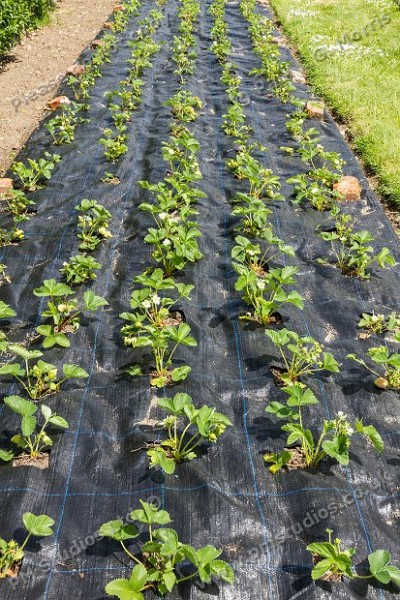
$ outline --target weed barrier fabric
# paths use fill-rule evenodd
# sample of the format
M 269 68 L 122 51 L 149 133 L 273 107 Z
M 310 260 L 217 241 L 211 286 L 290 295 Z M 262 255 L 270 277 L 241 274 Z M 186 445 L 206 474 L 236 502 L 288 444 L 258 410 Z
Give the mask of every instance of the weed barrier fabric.
M 379 457 L 355 441 L 348 468 L 326 462 L 320 472 L 292 471 L 272 477 L 261 458 L 266 450 L 280 450 L 285 442 L 279 425 L 266 416 L 265 407 L 270 400 L 283 397 L 272 378 L 268 365 L 278 357 L 262 329 L 243 324 L 238 318 L 245 309 L 233 287 L 235 275 L 229 258 L 235 234 L 230 201 L 241 186 L 228 172 L 223 161 L 233 155 L 231 142 L 219 129 L 227 104 L 218 63 L 209 51 L 211 19 L 207 13 L 210 2 L 203 2 L 199 28 L 197 70 L 188 87 L 205 102 L 203 112 L 191 128 L 201 145 L 199 161 L 204 179 L 199 184 L 208 196 L 198 204 L 203 258 L 178 279 L 196 285 L 191 301 L 177 307 L 183 309 L 200 347 L 183 349 L 176 359 L 193 366 L 185 384 L 163 391 L 167 397 L 184 390 L 192 396 L 196 405 L 207 403 L 228 415 L 233 424 L 218 443 L 193 462 L 179 466 L 173 477 L 149 470 L 143 443 L 158 439 L 152 425 L 163 417 L 146 377 L 131 380 L 122 371 L 133 362 L 152 363 L 149 354 L 135 354 L 121 343 L 119 314 L 128 309 L 133 277 L 151 264 L 150 249 L 142 240 L 152 220 L 137 205 L 150 196 L 135 183 L 139 180 L 161 181 L 168 171 L 161 155 L 161 143 L 169 137 L 170 111 L 163 105 L 178 89 L 169 47 L 177 30 L 177 2 L 169 0 L 156 40 L 164 43 L 145 76 L 143 102 L 129 123 L 129 151 L 114 168 L 105 161 L 98 139 L 111 118 L 102 96 L 124 78 L 129 52 L 127 42 L 137 26 L 134 18 L 93 91 L 88 123 L 78 128 L 74 144 L 56 150 L 63 158 L 48 186 L 36 194 L 38 214 L 24 225 L 28 241 L 2 249 L 0 261 L 6 263 L 13 285 L 2 286 L 2 299 L 18 311 L 18 326 L 10 325 L 10 337 L 21 340 L 37 326 L 45 303 L 31 293 L 45 279 L 59 276 L 58 269 L 77 250 L 75 206 L 84 198 L 96 199 L 112 212 L 112 237 L 93 254 L 104 265 L 90 289 L 109 300 L 110 307 L 85 319 L 68 350 L 46 350 L 45 360 L 54 364 L 77 363 L 90 373 L 89 379 L 78 385 L 70 384 L 46 402 L 69 421 L 70 429 L 56 434 L 48 471 L 0 466 L 0 535 L 21 539 L 21 514 L 26 511 L 49 514 L 56 522 L 54 537 L 30 542 L 19 580 L 0 581 L 1 600 L 66 600 L 74 596 L 87 600 L 106 600 L 105 583 L 130 574 L 130 567 L 112 541 L 94 540 L 100 524 L 136 509 L 139 499 L 153 500 L 170 512 L 182 541 L 197 546 L 212 544 L 224 549 L 223 558 L 233 563 L 237 579 L 234 586 L 182 584 L 169 598 L 239 600 L 396 598 L 396 592 L 365 584 L 312 583 L 310 573 L 312 562 L 305 544 L 325 537 L 325 529 L 330 526 L 346 545 L 357 546 L 355 564 L 363 568 L 367 554 L 378 548 L 388 548 L 397 564 L 400 508 L 399 456 L 400 414 L 398 392 L 375 392 L 371 378 L 344 357 L 351 352 L 362 353 L 375 342 L 358 340 L 356 326 L 361 312 L 399 309 L 399 268 L 374 272 L 369 283 L 345 277 L 335 268 L 317 265 L 315 259 L 324 253 L 326 244 L 315 235 L 316 226 L 329 222 L 328 214 L 293 206 L 290 201 L 275 204 L 274 217 L 278 235 L 296 248 L 296 257 L 289 262 L 299 267 L 298 289 L 305 299 L 305 310 L 287 309 L 283 314 L 286 327 L 321 340 L 343 366 L 340 375 L 310 378 L 308 383 L 321 401 L 316 413 L 320 421 L 342 409 L 351 419 L 362 416 L 382 433 L 387 447 Z M 267 85 L 247 73 L 258 65 L 237 1 L 227 4 L 227 19 L 247 103 L 246 112 L 256 138 L 269 148 L 264 162 L 284 179 L 304 169 L 302 163 L 278 150 L 291 142 L 284 125 L 289 107 L 270 97 Z M 346 207 L 400 261 L 398 240 L 335 124 L 328 118 L 319 125 L 326 149 L 340 152 L 347 161 L 346 174 L 357 175 L 364 187 L 363 200 Z M 21 157 L 36 157 L 50 147 L 49 136 L 43 125 L 32 136 Z M 14 431 L 16 420 L 1 405 L 2 445 Z M 122 180 L 118 188 L 100 182 L 105 171 L 112 171 Z M 17 393 L 15 386 L 2 383 L 2 395 Z M 298 88 L 304 100 L 312 94 L 307 87 Z M 139 19 L 151 9 L 145 1 Z M 283 185 L 287 198 L 292 189 Z

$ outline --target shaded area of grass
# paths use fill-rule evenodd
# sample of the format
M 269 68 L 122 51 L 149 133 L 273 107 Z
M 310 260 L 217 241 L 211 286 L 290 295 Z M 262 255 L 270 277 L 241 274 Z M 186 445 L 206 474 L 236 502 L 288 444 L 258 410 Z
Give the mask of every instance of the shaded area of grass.
M 54 0 L 0 0 L 0 60 L 3 61 L 7 52 L 20 38 L 23 33 L 36 27 L 46 22 L 50 11 L 55 5 Z
M 306 68 L 309 79 L 318 94 L 324 97 L 337 114 L 345 121 L 353 137 L 353 141 L 366 166 L 378 178 L 378 191 L 387 197 L 400 208 L 400 10 L 395 0 L 270 0 L 271 5 L 290 40 L 297 48 Z

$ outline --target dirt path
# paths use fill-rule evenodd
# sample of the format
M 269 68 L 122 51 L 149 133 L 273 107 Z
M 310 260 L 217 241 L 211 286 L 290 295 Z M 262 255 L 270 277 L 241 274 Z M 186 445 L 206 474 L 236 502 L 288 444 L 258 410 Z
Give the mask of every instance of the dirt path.
M 94 0 L 90 3 L 84 3 L 80 0 L 60 0 L 49 25 L 33 32 L 27 36 L 10 52 L 10 61 L 0 70 L 0 173 L 7 169 L 13 158 L 42 118 L 46 110 L 46 103 L 53 97 L 60 80 L 67 70 L 77 59 L 83 50 L 97 34 L 112 11 L 115 0 Z

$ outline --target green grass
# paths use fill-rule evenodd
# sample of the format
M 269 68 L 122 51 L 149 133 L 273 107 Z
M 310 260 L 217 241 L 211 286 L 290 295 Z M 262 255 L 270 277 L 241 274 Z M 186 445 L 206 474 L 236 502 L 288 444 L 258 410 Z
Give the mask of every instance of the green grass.
M 48 22 L 50 10 L 54 8 L 54 0 L 0 0 L 0 59 L 1 61 L 9 50 L 20 38 L 23 33 Z
M 368 169 L 377 176 L 379 192 L 400 208 L 400 9 L 394 0 L 269 0 L 289 39 L 298 50 L 310 81 L 318 94 L 325 98 L 328 104 L 345 122 L 353 138 L 353 143 Z M 341 42 L 355 47 L 344 52 L 330 51 L 326 46 L 340 46 Z

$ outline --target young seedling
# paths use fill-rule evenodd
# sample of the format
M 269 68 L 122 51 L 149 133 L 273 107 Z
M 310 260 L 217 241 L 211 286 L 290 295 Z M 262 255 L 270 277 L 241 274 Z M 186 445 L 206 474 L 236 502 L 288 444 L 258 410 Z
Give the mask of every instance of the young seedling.
M 134 313 L 123 313 L 119 316 L 130 323 L 121 329 L 123 336 L 130 336 L 139 332 L 147 325 L 152 325 L 158 328 L 163 328 L 171 324 L 174 320 L 172 314 L 172 308 L 178 301 L 183 299 L 190 300 L 190 292 L 194 289 L 194 285 L 188 285 L 181 283 L 175 283 L 172 278 L 165 278 L 162 269 L 155 269 L 150 275 L 145 274 L 135 277 L 134 281 L 142 285 L 142 288 L 132 292 L 130 305 Z M 158 294 L 166 290 L 173 290 L 178 293 L 176 298 L 162 297 Z
M 301 468 L 309 468 L 318 466 L 323 459 L 327 456 L 331 457 L 341 465 L 347 465 L 350 459 L 349 452 L 353 434 L 358 433 L 364 436 L 371 444 L 378 453 L 384 449 L 384 441 L 373 425 L 365 426 L 362 420 L 355 420 L 353 427 L 342 412 L 338 412 L 337 416 L 333 419 L 323 421 L 319 437 L 315 439 L 312 430 L 305 428 L 304 421 L 303 408 L 318 404 L 318 400 L 312 391 L 301 384 L 297 383 L 281 389 L 289 395 L 285 404 L 273 401 L 266 408 L 266 412 L 274 415 L 279 419 L 283 419 L 288 422 L 280 428 L 289 434 L 287 441 L 288 445 L 300 443 L 300 448 L 287 448 L 278 454 L 274 453 L 265 453 L 264 460 L 272 465 L 268 468 L 273 473 L 278 472 L 282 467 L 292 464 L 296 464 Z
M 37 332 L 44 336 L 43 347 L 50 348 L 56 345 L 64 347 L 70 347 L 70 341 L 66 334 L 71 333 L 75 333 L 79 327 L 80 316 L 83 311 L 87 311 L 94 312 L 100 308 L 108 305 L 108 302 L 103 298 L 94 294 L 92 291 L 86 291 L 83 296 L 83 305 L 75 298 L 69 298 L 76 293 L 66 284 L 60 283 L 53 279 L 44 281 L 42 286 L 34 290 L 34 295 L 38 297 L 49 297 L 50 301 L 47 304 L 47 310 L 43 311 L 42 316 L 53 320 L 52 325 L 41 325 L 37 328 Z
M 21 220 L 25 220 L 29 218 L 30 207 L 35 205 L 35 202 L 27 198 L 24 192 L 20 190 L 15 189 L 11 189 L 6 193 L 0 195 L 0 203 L 1 209 L 13 215 L 18 218 L 19 216 L 18 222 Z
M 70 258 L 69 262 L 64 262 L 63 267 L 60 272 L 65 278 L 68 285 L 80 285 L 97 278 L 95 271 L 103 266 L 92 257 L 86 254 L 79 254 Z
M 119 185 L 120 183 L 120 179 L 115 175 L 109 172 L 105 172 L 105 173 L 102 179 L 100 180 L 104 183 L 110 184 L 113 185 Z
M 296 256 L 293 247 L 285 244 L 281 239 L 274 235 L 271 225 L 265 229 L 264 238 L 267 243 L 264 250 L 261 250 L 260 244 L 254 244 L 247 238 L 243 236 L 238 236 L 235 238 L 236 246 L 233 247 L 231 255 L 236 260 L 253 271 L 258 275 L 263 276 L 266 272 L 270 263 L 281 254 L 292 257 Z
M 24 234 L 23 230 L 19 229 L 16 222 L 14 220 L 14 224 L 11 229 L 0 228 L 0 247 L 6 246 L 19 243 L 20 241 L 24 240 Z
M 174 118 L 182 122 L 190 122 L 195 120 L 199 116 L 199 111 L 203 105 L 201 100 L 186 90 L 181 90 L 165 103 L 166 106 L 170 106 Z
M 143 326 L 139 332 L 124 337 L 124 343 L 132 348 L 151 347 L 155 364 L 154 370 L 151 374 L 150 379 L 152 385 L 160 388 L 170 384 L 179 382 L 185 380 L 192 369 L 186 365 L 171 369 L 172 361 L 176 351 L 180 345 L 197 346 L 197 341 L 190 335 L 191 329 L 187 323 L 182 323 L 178 326 L 168 326 L 161 328 L 155 326 L 151 324 Z M 136 365 L 128 370 L 129 374 L 133 376 L 143 375 L 140 367 Z
M 262 239 L 266 239 L 268 232 L 272 232 L 271 225 L 268 224 L 268 218 L 272 211 L 266 207 L 264 200 L 239 192 L 234 198 L 235 206 L 231 214 L 240 218 L 240 224 L 236 229 L 248 235 Z
M 390 350 L 385 346 L 380 346 L 378 347 L 370 348 L 367 352 L 368 357 L 375 363 L 377 369 L 382 369 L 383 372 L 370 367 L 366 362 L 355 354 L 348 354 L 347 357 L 352 360 L 363 366 L 375 376 L 374 385 L 381 389 L 400 389 L 400 354 L 396 353 L 390 354 Z
M 250 186 L 249 196 L 253 198 L 267 198 L 271 200 L 284 200 L 284 198 L 279 192 L 281 186 L 279 177 L 274 175 L 273 171 L 263 166 L 255 157 L 251 155 L 251 149 L 245 145 L 241 145 L 237 153 L 235 158 L 227 161 L 227 165 L 234 173 L 237 178 L 247 180 Z
M 29 191 L 34 191 L 40 188 L 45 181 L 50 180 L 55 166 L 62 158 L 58 155 L 45 152 L 43 157 L 38 160 L 28 159 L 28 166 L 26 166 L 21 162 L 14 163 L 11 167 L 11 171 L 19 177 L 24 190 Z
M 300 377 L 305 376 L 321 371 L 327 371 L 335 373 L 339 373 L 339 365 L 331 353 L 323 352 L 323 346 L 313 338 L 309 336 L 300 337 L 296 332 L 290 331 L 285 328 L 279 331 L 270 330 L 266 330 L 265 333 L 277 347 L 283 360 L 285 367 L 285 372 L 280 373 L 280 380 L 287 385 L 291 385 L 300 379 Z
M 2 301 L 0 301 L 0 320 L 5 319 L 16 316 L 16 312 L 8 305 Z M 6 334 L 0 328 L 0 354 L 7 351 L 8 342 Z
M 354 228 L 355 223 L 350 215 L 346 215 L 337 211 L 333 211 L 335 218 L 335 226 L 333 231 L 320 232 L 319 235 L 323 240 L 331 242 L 331 248 L 336 260 L 334 266 L 338 267 L 344 274 L 364 279 L 369 279 L 370 275 L 367 270 L 375 263 L 382 268 L 392 268 L 396 263 L 388 248 L 384 247 L 377 254 L 371 244 L 376 239 L 368 230 L 362 230 L 355 233 Z M 318 261 L 324 264 L 330 263 L 328 259 L 322 258 Z
M 196 409 L 190 396 L 184 393 L 178 393 L 172 398 L 158 398 L 158 406 L 167 411 L 168 415 L 163 422 L 163 426 L 168 432 L 168 438 L 157 444 L 156 448 L 147 450 L 147 454 L 150 460 L 150 467 L 160 467 L 165 473 L 170 474 L 175 473 L 176 463 L 184 461 L 191 461 L 197 457 L 195 450 L 202 442 L 210 442 L 215 443 L 231 423 L 229 418 L 204 404 L 200 409 Z M 178 428 L 183 420 L 182 429 L 179 433 Z
M 7 266 L 4 264 L 0 264 L 0 287 L 5 283 L 11 283 L 11 279 L 9 275 L 8 276 L 6 272 L 7 270 Z
M 93 251 L 101 241 L 113 237 L 108 228 L 112 217 L 110 212 L 101 205 L 95 200 L 83 199 L 79 205 L 74 208 L 79 211 L 78 224 L 79 229 L 78 238 L 82 240 L 79 249 Z
M 40 360 L 33 364 L 32 361 L 41 357 L 43 353 L 37 350 L 28 350 L 22 346 L 17 344 L 8 344 L 7 349 L 18 357 L 22 359 L 23 363 L 22 367 L 19 363 L 10 363 L 0 366 L 0 375 L 8 375 L 14 377 L 20 384 L 32 400 L 36 401 L 54 393 L 58 392 L 63 382 L 69 379 L 77 379 L 89 377 L 88 373 L 77 365 L 69 364 L 63 364 L 63 377 L 59 379 L 57 367 L 53 365 Z
M 235 289 L 243 293 L 243 300 L 252 307 L 253 311 L 239 317 L 243 320 L 254 321 L 263 325 L 267 325 L 277 322 L 280 309 L 287 304 L 295 305 L 297 308 L 302 309 L 304 305 L 303 300 L 299 293 L 294 290 L 287 292 L 284 287 L 295 283 L 294 275 L 297 273 L 297 268 L 289 266 L 278 268 L 269 269 L 265 274 L 259 275 L 252 269 L 240 263 L 233 263 L 234 269 L 239 275 L 235 285 Z
M 354 570 L 352 559 L 356 551 L 354 548 L 342 548 L 342 541 L 339 539 L 332 540 L 332 536 L 333 530 L 327 528 L 328 538 L 328 542 L 318 542 L 312 543 L 307 546 L 307 550 L 312 553 L 315 565 L 311 573 L 312 579 L 315 580 L 319 579 L 340 581 L 344 578 L 353 579 L 375 579 L 382 584 L 386 585 L 391 582 L 400 587 L 400 570 L 395 566 L 391 564 L 391 556 L 389 552 L 385 550 L 378 550 L 368 555 L 369 571 L 369 575 L 359 575 Z
M 384 334 L 389 332 L 392 333 L 395 341 L 400 343 L 400 314 L 393 310 L 389 315 L 377 314 L 374 311 L 372 314 L 368 313 L 363 313 L 357 327 L 364 329 L 364 331 L 358 335 L 364 339 L 371 336 L 373 334 Z
M 234 583 L 234 574 L 232 569 L 226 562 L 218 559 L 222 552 L 214 547 L 209 545 L 197 550 L 193 547 L 180 542 L 177 532 L 171 528 L 164 527 L 172 522 L 169 513 L 164 510 L 159 510 L 157 506 L 140 500 L 141 508 L 133 511 L 130 515 L 130 520 L 146 526 L 148 530 L 148 540 L 134 553 L 127 548 L 126 541 L 136 539 L 140 534 L 139 529 L 134 525 L 125 523 L 121 520 L 116 520 L 103 524 L 99 530 L 99 535 L 118 541 L 129 559 L 136 563 L 129 579 L 117 579 L 110 582 L 105 589 L 107 595 L 119 598 L 121 600 L 143 600 L 145 591 L 151 591 L 162 596 L 170 592 L 180 583 L 197 577 L 205 584 L 209 584 L 214 577 L 230 584 Z M 192 573 L 183 576 L 180 565 L 188 561 L 192 566 Z
M 197 238 L 202 236 L 197 226 L 177 223 L 172 223 L 167 232 L 164 227 L 159 229 L 149 228 L 148 233 L 144 239 L 145 243 L 154 245 L 155 249 L 151 256 L 159 263 L 161 263 L 166 275 L 169 276 L 173 274 L 177 271 L 182 271 L 188 262 L 194 263 L 202 258 L 202 254 L 199 249 Z
M 24 550 L 29 540 L 32 536 L 37 537 L 47 537 L 53 535 L 51 527 L 55 524 L 54 520 L 46 515 L 35 515 L 28 512 L 23 514 L 23 523 L 27 533 L 25 540 L 21 545 L 13 540 L 10 541 L 0 538 L 0 578 L 11 577 L 15 577 L 18 573 L 18 568 L 24 557 Z
M 9 396 L 4 399 L 5 404 L 15 413 L 21 417 L 21 432 L 11 438 L 11 442 L 24 451 L 24 454 L 18 456 L 26 456 L 33 460 L 38 459 L 45 450 L 47 450 L 53 446 L 53 442 L 46 431 L 49 425 L 65 429 L 69 426 L 67 421 L 58 415 L 45 405 L 41 405 L 41 414 L 44 420 L 38 431 L 38 421 L 35 415 L 39 409 L 34 402 L 26 400 L 18 396 Z M 12 460 L 15 456 L 12 451 L 8 451 L 0 450 L 0 459 L 7 462 Z
M 127 142 L 128 137 L 126 133 L 127 129 L 127 125 L 120 125 L 116 133 L 109 128 L 103 130 L 104 138 L 99 139 L 99 143 L 105 148 L 104 154 L 107 160 L 114 163 L 123 155 L 127 153 L 129 149 Z
M 75 138 L 75 131 L 77 126 L 84 123 L 88 123 L 89 119 L 80 118 L 77 113 L 81 110 L 81 106 L 75 103 L 71 103 L 70 105 L 64 104 L 61 105 L 61 113 L 47 122 L 46 127 L 53 139 L 54 145 L 59 145 L 72 143 Z

